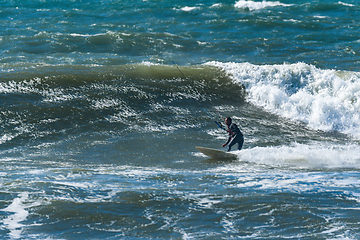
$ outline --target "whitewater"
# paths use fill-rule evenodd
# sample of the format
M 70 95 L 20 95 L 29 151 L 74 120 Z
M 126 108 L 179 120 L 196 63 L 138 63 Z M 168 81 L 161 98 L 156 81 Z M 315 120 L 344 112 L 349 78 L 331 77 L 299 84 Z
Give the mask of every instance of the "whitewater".
M 312 128 L 327 131 L 338 131 L 359 138 L 360 96 L 360 87 L 359 74 L 355 72 L 328 70 L 319 69 L 313 66 L 302 63 L 277 65 L 264 65 L 260 66 L 247 63 L 227 63 L 211 62 L 206 64 L 216 66 L 225 70 L 233 78 L 234 82 L 245 86 L 249 95 L 248 100 L 255 105 L 260 106 L 269 111 L 287 118 L 303 122 L 307 124 Z

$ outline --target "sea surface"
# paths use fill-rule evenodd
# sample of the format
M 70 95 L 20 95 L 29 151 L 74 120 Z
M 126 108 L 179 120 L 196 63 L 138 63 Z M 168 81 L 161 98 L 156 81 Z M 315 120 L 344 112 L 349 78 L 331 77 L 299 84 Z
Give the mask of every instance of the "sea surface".
M 360 239 L 360 2 L 356 0 L 263 0 L 187 0 L 183 1 L 165 0 L 3 0 L 0 6 L 0 239 L 265 239 Z M 242 151 L 232 151 L 239 156 L 235 161 L 210 159 L 196 150 L 195 145 L 221 149 L 228 136 L 214 121 L 222 122 L 226 116 L 231 116 L 244 134 L 245 142 Z

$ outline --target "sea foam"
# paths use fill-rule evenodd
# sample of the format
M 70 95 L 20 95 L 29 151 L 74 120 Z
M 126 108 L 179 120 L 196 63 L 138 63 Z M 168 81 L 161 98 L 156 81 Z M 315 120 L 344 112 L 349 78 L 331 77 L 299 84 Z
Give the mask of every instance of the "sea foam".
M 337 146 L 325 144 L 315 144 L 307 145 L 296 143 L 289 146 L 265 147 L 257 147 L 250 149 L 246 149 L 235 153 L 239 155 L 239 157 L 242 161 L 253 162 L 257 164 L 262 164 L 270 166 L 282 168 L 307 169 L 335 169 L 337 168 L 360 169 L 360 159 L 358 155 L 358 146 L 355 144 L 351 144 L 344 146 Z
M 210 62 L 205 65 L 216 66 L 226 71 L 233 79 L 234 83 L 244 85 L 248 94 L 247 100 L 252 103 L 272 113 L 294 120 L 304 122 L 314 129 L 328 131 L 337 131 L 360 138 L 360 75 L 356 72 L 349 72 L 330 70 L 323 70 L 307 64 L 303 63 L 276 65 L 255 65 L 248 63 L 230 63 Z
M 28 199 L 28 193 L 23 192 L 25 193 L 21 193 L 19 197 L 14 199 L 12 203 L 9 206 L 1 210 L 7 212 L 14 213 L 3 220 L 3 224 L 10 230 L 10 235 L 12 239 L 17 239 L 21 238 L 22 229 L 24 225 L 20 222 L 22 222 L 26 219 L 29 214 L 29 213 L 23 203 L 25 201 Z
M 269 7 L 282 6 L 291 6 L 291 4 L 284 4 L 278 1 L 265 1 L 259 2 L 243 0 L 242 0 L 235 2 L 235 6 L 236 8 L 249 9 L 250 11 L 262 9 Z

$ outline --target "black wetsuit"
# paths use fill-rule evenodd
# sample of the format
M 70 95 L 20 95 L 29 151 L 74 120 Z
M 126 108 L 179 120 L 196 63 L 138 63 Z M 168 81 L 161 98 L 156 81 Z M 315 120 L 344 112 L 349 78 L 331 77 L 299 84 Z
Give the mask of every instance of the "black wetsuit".
M 228 147 L 228 151 L 230 151 L 232 146 L 238 143 L 238 150 L 241 150 L 244 142 L 244 138 L 243 135 L 240 130 L 235 123 L 231 123 L 229 127 L 229 135 L 232 139 L 229 144 Z

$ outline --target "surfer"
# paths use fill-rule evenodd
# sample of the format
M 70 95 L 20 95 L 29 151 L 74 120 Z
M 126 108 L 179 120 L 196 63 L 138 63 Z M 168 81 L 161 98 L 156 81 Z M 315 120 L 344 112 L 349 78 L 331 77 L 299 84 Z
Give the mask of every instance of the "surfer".
M 227 144 L 228 146 L 228 151 L 230 151 L 232 146 L 238 143 L 238 150 L 241 150 L 244 142 L 244 138 L 243 135 L 240 130 L 237 126 L 236 124 L 232 123 L 232 119 L 229 117 L 228 116 L 225 120 L 225 124 L 227 125 L 228 129 L 229 130 L 225 130 L 229 133 L 229 137 L 227 141 L 223 146 L 224 148 Z

